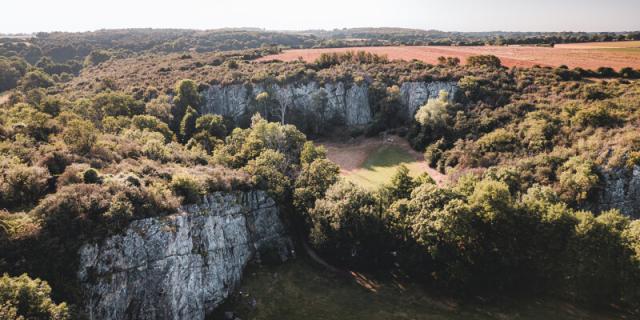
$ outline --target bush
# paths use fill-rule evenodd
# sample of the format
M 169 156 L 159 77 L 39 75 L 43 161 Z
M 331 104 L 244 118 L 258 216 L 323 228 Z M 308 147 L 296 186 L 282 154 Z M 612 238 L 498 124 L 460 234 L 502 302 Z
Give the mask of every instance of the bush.
M 62 139 L 73 152 L 81 154 L 86 154 L 90 152 L 97 140 L 98 136 L 98 132 L 91 122 L 83 120 L 73 120 L 67 124 L 62 134 Z
M 51 77 L 45 73 L 41 71 L 31 71 L 25 74 L 23 78 L 20 81 L 20 87 L 21 85 L 24 91 L 37 88 L 47 88 L 53 86 L 55 83 Z
M 571 158 L 566 162 L 562 166 L 558 171 L 557 175 L 559 179 L 559 192 L 563 200 L 573 204 L 582 204 L 588 200 L 592 196 L 599 181 L 599 177 L 597 173 L 595 165 L 589 160 L 577 156 Z
M 503 128 L 501 128 L 494 131 L 483 136 L 475 142 L 480 150 L 486 152 L 506 152 L 511 151 L 515 149 L 517 145 L 517 138 L 514 133 Z
M 491 55 L 479 55 L 475 56 L 471 56 L 467 58 L 467 64 L 471 66 L 483 66 L 497 68 L 502 67 L 501 62 L 499 58 L 495 56 Z
M 204 190 L 202 184 L 194 177 L 190 175 L 186 174 L 175 174 L 172 178 L 170 185 L 171 190 L 178 196 L 181 197 L 183 204 L 191 204 L 200 202 L 204 194 Z
M 0 319 L 33 320 L 60 320 L 71 319 L 67 305 L 65 303 L 57 304 L 51 299 L 51 289 L 47 282 L 37 279 L 32 279 L 26 274 L 16 277 L 10 277 L 5 273 L 0 279 Z
M 34 204 L 44 195 L 48 188 L 48 182 L 51 177 L 49 173 L 45 168 L 34 166 L 28 166 L 24 164 L 13 161 L 9 161 L 5 159 L 0 165 L 2 172 L 0 172 L 0 205 L 3 207 L 12 208 L 26 206 Z

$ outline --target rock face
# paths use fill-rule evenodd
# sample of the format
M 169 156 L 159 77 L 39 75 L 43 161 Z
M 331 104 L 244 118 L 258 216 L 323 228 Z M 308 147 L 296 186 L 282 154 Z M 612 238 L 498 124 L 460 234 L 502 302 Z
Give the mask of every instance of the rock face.
M 287 259 L 292 251 L 292 244 L 279 217 L 279 212 L 273 200 L 263 192 L 217 193 L 207 196 L 202 204 L 183 207 L 178 214 L 160 218 L 149 218 L 132 222 L 124 233 L 106 239 L 98 244 L 86 244 L 80 250 L 80 266 L 78 274 L 83 290 L 86 311 L 89 319 L 202 319 L 225 299 L 239 283 L 244 267 L 254 257 L 267 255 L 283 260 Z
M 636 218 L 640 218 L 640 166 L 635 166 L 631 169 L 622 168 L 607 172 L 602 172 L 602 188 L 596 204 L 596 210 L 600 210 L 619 209 L 622 213 Z
M 255 99 L 258 94 L 266 91 L 275 100 L 276 108 L 284 111 L 286 123 L 296 123 L 293 118 L 297 115 L 308 119 L 312 116 L 315 121 L 328 121 L 337 122 L 349 126 L 360 126 L 368 124 L 374 119 L 369 99 L 369 88 L 367 84 L 346 84 L 342 82 L 328 83 L 321 85 L 316 82 L 311 82 L 306 84 L 270 85 L 257 84 L 253 85 L 230 85 L 226 86 L 216 85 L 212 86 L 203 93 L 204 103 L 200 109 L 200 113 L 213 113 L 231 117 L 236 120 L 248 114 L 252 114 L 258 111 L 260 107 L 256 104 Z M 409 118 L 413 117 L 418 107 L 424 104 L 430 99 L 436 98 L 441 90 L 447 91 L 452 99 L 457 89 L 455 82 L 409 82 L 401 85 L 401 96 Z

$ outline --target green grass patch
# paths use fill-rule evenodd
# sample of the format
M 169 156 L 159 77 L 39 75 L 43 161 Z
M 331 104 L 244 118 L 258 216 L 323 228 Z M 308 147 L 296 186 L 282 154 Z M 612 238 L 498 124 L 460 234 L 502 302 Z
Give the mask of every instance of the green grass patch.
M 355 279 L 336 275 L 320 268 L 311 261 L 302 258 L 279 266 L 250 266 L 245 273 L 245 277 L 237 294 L 232 297 L 213 314 L 209 319 L 224 319 L 224 312 L 233 312 L 241 319 L 315 320 L 328 319 L 365 320 L 444 319 L 448 320 L 521 319 L 620 319 L 620 315 L 589 312 L 575 306 L 555 300 L 542 299 L 523 301 L 511 301 L 498 303 L 458 303 L 450 299 L 437 297 L 416 286 L 402 286 L 389 281 L 378 281 L 366 279 L 365 283 L 373 283 L 371 287 Z
M 367 189 L 375 189 L 389 182 L 392 176 L 396 173 L 399 166 L 403 164 L 409 168 L 410 173 L 413 177 L 420 175 L 423 171 L 421 164 L 414 156 L 404 149 L 398 146 L 392 145 L 383 145 L 369 155 L 361 168 L 345 174 L 345 177 L 350 181 Z

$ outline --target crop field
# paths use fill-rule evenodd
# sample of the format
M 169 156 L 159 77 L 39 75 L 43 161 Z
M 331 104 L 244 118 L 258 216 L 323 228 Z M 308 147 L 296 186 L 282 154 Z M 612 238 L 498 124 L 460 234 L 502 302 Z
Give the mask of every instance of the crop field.
M 327 148 L 328 158 L 340 166 L 342 176 L 356 184 L 370 190 L 375 189 L 388 182 L 397 171 L 400 165 L 404 165 L 408 167 L 412 176 L 416 177 L 425 171 L 441 185 L 444 181 L 444 177 L 436 171 L 428 167 L 421 154 L 411 149 L 407 141 L 399 137 L 393 136 L 385 139 L 375 138 L 360 139 L 346 143 L 321 143 Z
M 629 67 L 640 69 L 640 40 L 630 42 L 613 42 L 592 44 L 560 45 L 554 48 L 546 47 L 520 46 L 472 46 L 466 47 L 444 46 L 406 46 L 384 47 L 366 47 L 315 49 L 302 49 L 288 50 L 276 55 L 269 55 L 260 59 L 264 61 L 273 60 L 291 61 L 301 58 L 309 62 L 313 62 L 323 53 L 327 53 L 351 51 L 365 51 L 381 55 L 387 55 L 389 59 L 399 59 L 408 60 L 415 59 L 434 64 L 439 56 L 458 57 L 463 63 L 468 56 L 492 54 L 500 58 L 505 66 L 531 67 L 535 65 L 548 66 L 555 66 L 566 65 L 572 68 L 577 67 L 588 69 L 596 69 L 603 66 L 618 69 Z
M 236 316 L 242 319 L 277 319 L 288 320 L 298 319 L 401 320 L 408 319 L 421 320 L 459 320 L 519 319 L 523 320 L 534 319 L 625 319 L 624 315 L 603 315 L 596 312 L 584 310 L 571 304 L 552 299 L 539 299 L 525 302 L 515 301 L 501 301 L 493 304 L 489 303 L 471 302 L 463 304 L 430 293 L 419 287 L 405 283 L 401 280 L 378 280 L 359 273 L 342 276 L 326 271 L 308 259 L 300 258 L 277 267 L 263 266 L 252 266 L 248 269 L 237 294 L 230 299 L 212 315 L 210 319 L 226 319 L 224 312 L 234 312 Z

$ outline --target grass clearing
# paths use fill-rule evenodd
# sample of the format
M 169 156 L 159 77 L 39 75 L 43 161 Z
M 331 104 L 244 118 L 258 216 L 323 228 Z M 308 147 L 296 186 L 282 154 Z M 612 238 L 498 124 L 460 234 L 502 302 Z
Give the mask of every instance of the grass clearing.
M 403 164 L 409 168 L 410 174 L 414 177 L 426 172 L 441 186 L 447 178 L 427 165 L 422 154 L 412 149 L 406 140 L 397 136 L 388 136 L 384 138 L 359 138 L 349 142 L 320 142 L 327 150 L 327 155 L 329 159 L 340 166 L 342 176 L 358 185 L 370 190 L 375 189 L 389 182 L 391 178 Z
M 339 276 L 322 269 L 311 261 L 302 257 L 279 266 L 251 266 L 246 270 L 244 279 L 236 295 L 232 297 L 213 314 L 210 319 L 224 319 L 224 312 L 233 312 L 241 319 L 317 320 L 324 319 L 366 320 L 443 319 L 451 320 L 518 319 L 626 319 L 620 314 L 604 314 L 583 310 L 573 305 L 555 300 L 539 299 L 524 301 L 502 301 L 488 305 L 478 302 L 462 304 L 447 298 L 437 297 L 416 286 L 403 284 L 393 281 L 378 281 L 356 273 L 351 277 Z
M 359 169 L 354 170 L 344 175 L 349 181 L 368 189 L 375 189 L 389 182 L 400 166 L 404 165 L 408 167 L 411 176 L 416 177 L 424 172 L 424 161 L 418 160 L 411 154 L 399 146 L 391 145 L 382 145 L 371 153 Z

